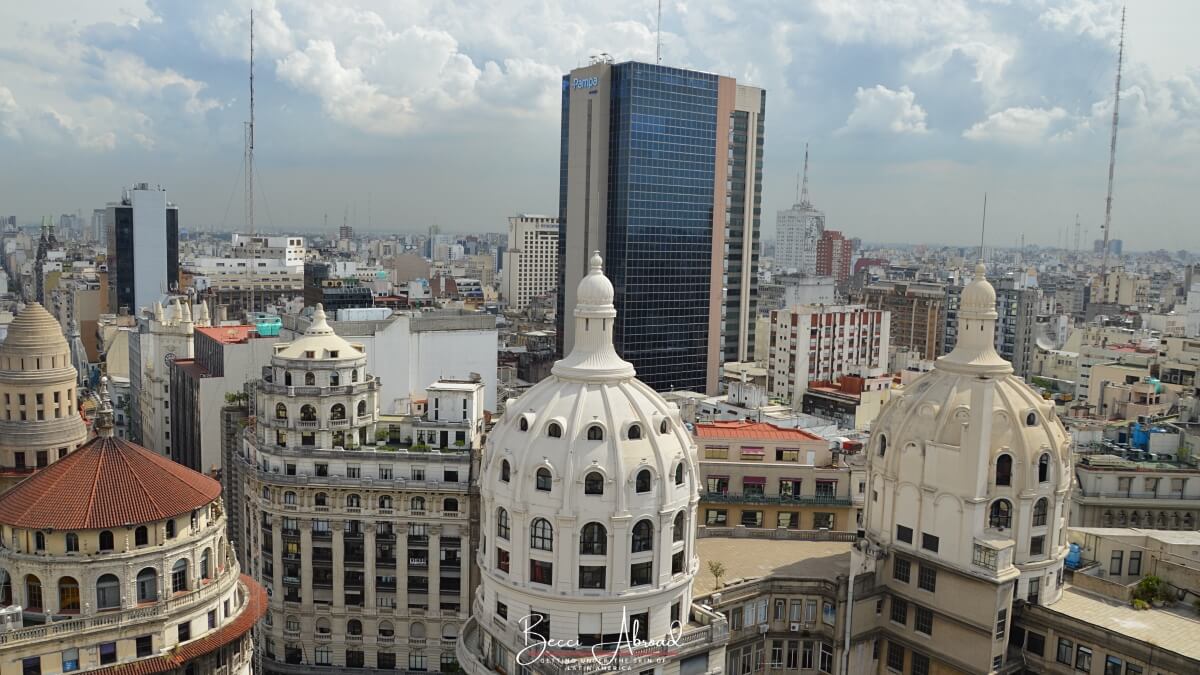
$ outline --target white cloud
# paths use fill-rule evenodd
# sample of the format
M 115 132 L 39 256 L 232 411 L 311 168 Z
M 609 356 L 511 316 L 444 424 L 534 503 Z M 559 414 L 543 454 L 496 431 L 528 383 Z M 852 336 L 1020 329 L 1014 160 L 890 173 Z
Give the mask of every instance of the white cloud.
M 20 133 L 17 127 L 17 119 L 20 109 L 14 96 L 11 91 L 6 87 L 0 84 L 0 134 L 8 138 L 16 140 L 20 140 Z
M 1060 122 L 1068 118 L 1068 113 L 1062 107 L 1045 108 L 1011 107 L 992 114 L 963 132 L 963 137 L 973 141 L 991 141 L 1021 144 L 1033 144 L 1046 140 L 1052 129 Z
M 41 120 L 51 133 L 56 132 L 75 141 L 78 146 L 88 151 L 110 151 L 116 148 L 117 142 L 117 135 L 111 131 L 98 131 L 91 129 L 87 123 L 78 121 L 66 114 L 60 112 L 49 106 L 45 106 L 42 111 Z
M 837 134 L 864 133 L 923 134 L 928 131 L 925 124 L 926 112 L 915 101 L 915 93 L 905 85 L 896 92 L 880 84 L 868 89 L 859 87 L 855 94 L 855 107 Z
M 218 107 L 220 103 L 213 99 L 202 97 L 201 93 L 206 87 L 205 83 L 186 77 L 171 69 L 155 69 L 138 56 L 124 52 L 95 50 L 95 53 L 107 81 L 120 91 L 141 96 L 166 97 L 177 96 L 182 97 L 184 109 L 191 114 L 202 114 Z

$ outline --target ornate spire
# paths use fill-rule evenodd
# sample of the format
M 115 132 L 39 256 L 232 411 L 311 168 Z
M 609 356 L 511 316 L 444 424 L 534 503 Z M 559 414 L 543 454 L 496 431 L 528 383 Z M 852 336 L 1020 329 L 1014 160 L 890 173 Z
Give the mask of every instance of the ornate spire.
M 996 352 L 994 343 L 997 317 L 995 289 L 986 278 L 986 268 L 981 260 L 975 267 L 975 277 L 964 289 L 961 295 L 958 316 L 958 341 L 951 353 L 938 359 L 937 368 L 948 371 L 976 375 L 1000 375 L 1013 373 L 1012 366 Z
M 114 411 L 108 391 L 108 380 L 107 376 L 102 376 L 97 389 L 97 393 L 99 400 L 94 428 L 98 437 L 112 437 L 114 425 Z
M 313 314 L 312 321 L 305 332 L 305 335 L 330 335 L 334 334 L 333 329 L 328 325 L 325 311 L 322 303 L 318 303 Z
M 597 250 L 591 258 L 589 271 L 579 283 L 577 293 L 577 305 L 574 311 L 576 325 L 574 346 L 571 353 L 554 365 L 551 373 L 559 378 L 592 381 L 603 381 L 632 378 L 636 374 L 632 365 L 619 357 L 613 345 L 613 326 L 617 313 L 613 302 L 615 293 L 613 285 L 603 272 L 603 261 Z

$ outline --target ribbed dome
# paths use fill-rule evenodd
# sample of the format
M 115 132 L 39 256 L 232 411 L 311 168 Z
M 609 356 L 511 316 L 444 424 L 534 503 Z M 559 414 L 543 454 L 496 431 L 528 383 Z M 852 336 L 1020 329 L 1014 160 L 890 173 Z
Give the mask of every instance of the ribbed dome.
M 337 335 L 329 325 L 322 304 L 317 304 L 310 324 L 303 335 L 277 351 L 275 356 L 292 359 L 310 358 L 306 355 L 311 352 L 318 358 L 333 358 L 342 359 L 363 357 L 364 353 L 358 346 Z M 332 356 L 336 352 L 336 357 Z
M 577 301 L 580 309 L 596 307 L 609 306 L 613 304 L 615 293 L 614 288 L 610 280 L 602 272 L 603 262 L 598 250 L 591 258 L 589 272 L 581 281 L 577 288 Z
M 69 348 L 58 321 L 37 301 L 26 305 L 9 325 L 7 336 L 0 348 L 0 354 L 8 353 L 16 355 L 20 353 L 46 353 L 54 351 L 68 352 Z
M 972 318 L 996 318 L 997 314 L 995 309 L 996 297 L 995 288 L 986 280 L 986 269 L 984 264 L 981 262 L 976 265 L 974 279 L 964 289 L 961 296 L 960 312 L 967 312 L 973 314 Z

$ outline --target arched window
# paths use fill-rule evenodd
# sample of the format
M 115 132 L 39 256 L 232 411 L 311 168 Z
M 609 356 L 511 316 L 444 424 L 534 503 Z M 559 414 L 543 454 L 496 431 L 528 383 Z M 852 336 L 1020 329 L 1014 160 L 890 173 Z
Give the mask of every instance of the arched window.
M 315 374 L 311 372 L 305 372 L 305 386 L 315 386 L 316 382 Z
M 362 635 L 362 625 L 360 620 L 356 619 L 350 619 L 347 623 L 347 634 L 354 636 L 358 636 Z
M 587 439 L 595 441 L 603 440 L 603 428 L 597 425 L 588 426 L 587 433 Z
M 411 497 L 410 504 L 410 509 L 413 511 L 424 511 L 426 507 L 426 503 L 424 498 L 419 496 Z
M 356 494 L 351 494 L 346 496 L 346 506 L 350 508 L 361 508 L 361 497 Z
M 675 473 L 675 485 L 684 485 L 684 466 L 682 462 L 676 466 Z
M 80 591 L 78 582 L 72 577 L 61 577 L 58 583 L 58 611 L 61 613 L 78 613 L 81 607 L 80 598 Z
M 884 457 L 887 449 L 887 438 L 884 434 L 880 434 L 878 444 L 878 456 Z
M 390 621 L 385 620 L 378 623 L 378 632 L 380 636 L 387 637 L 393 637 L 395 633 L 393 625 Z
M 552 477 L 550 472 L 546 467 L 537 468 L 536 475 L 536 490 L 550 492 L 551 491 L 552 481 Z
M 422 639 L 427 636 L 426 628 L 424 624 L 420 622 L 413 622 L 409 627 L 410 637 Z
M 1038 421 L 1037 417 L 1035 413 L 1031 411 L 1027 414 L 1025 422 L 1027 426 L 1033 427 L 1037 425 Z
M 681 542 L 685 540 L 686 530 L 686 520 L 684 512 L 681 511 L 676 514 L 673 525 L 673 542 Z
M 357 405 L 356 413 L 358 417 L 365 417 L 367 414 L 367 406 L 365 400 L 360 400 Z
M 1046 525 L 1047 519 L 1048 503 L 1048 499 L 1043 497 L 1036 501 L 1033 509 L 1032 524 L 1035 527 Z
M 562 435 L 562 429 L 561 425 L 556 422 L 552 422 L 547 425 L 547 436 L 555 438 L 560 438 Z
M 31 574 L 26 576 L 25 583 L 25 609 L 41 612 L 44 607 L 40 579 L 36 576 Z
M 65 535 L 65 544 L 67 552 L 79 552 L 79 542 L 77 534 L 73 532 L 70 532 Z
M 524 432 L 528 431 L 529 425 L 528 419 L 525 417 L 521 417 L 518 422 L 518 426 L 520 431 Z
M 443 512 L 457 512 L 459 509 L 459 504 L 457 498 L 445 498 L 443 501 Z
M 340 382 L 340 376 L 338 372 L 335 371 L 330 373 L 329 378 L 329 382 L 330 386 L 339 386 Z
M 634 527 L 632 531 L 632 553 L 644 552 L 653 550 L 653 524 L 648 520 L 640 520 Z
M 44 533 L 37 531 L 35 534 L 34 539 L 35 551 L 44 551 L 46 547 L 46 542 Z
M 510 482 L 511 476 L 511 470 L 509 462 L 506 460 L 502 460 L 500 468 L 500 480 L 504 482 Z
M 149 544 L 148 528 L 145 526 L 140 526 L 135 529 L 135 546 L 145 546 Z
M 271 491 L 269 487 L 263 486 L 261 495 L 263 500 L 271 500 Z
M 276 404 L 275 413 L 276 419 L 283 420 L 288 420 L 288 411 L 286 405 L 281 402 Z
M 351 373 L 351 382 L 356 384 L 359 380 L 359 373 L 358 369 L 354 369 Z
M 531 548 L 536 550 L 553 551 L 553 529 L 550 523 L 546 519 L 538 518 L 532 522 L 530 533 Z
M 604 478 L 601 473 L 594 471 L 588 473 L 585 477 L 585 495 L 602 495 L 604 491 Z
M 314 496 L 314 504 L 317 506 L 328 506 L 328 498 L 326 493 L 320 492 Z
M 605 555 L 607 551 L 607 535 L 606 528 L 600 523 L 593 522 L 587 524 L 582 528 L 580 536 L 580 555 Z
M 114 540 L 112 532 L 106 530 L 99 533 L 99 551 L 112 551 L 114 548 Z
M 660 422 L 659 429 L 659 434 L 667 434 L 669 430 L 670 426 L 669 424 L 669 420 L 664 419 Z
M 284 505 L 296 505 L 297 501 L 296 493 L 290 491 L 284 492 Z
M 346 414 L 345 405 L 338 403 L 331 406 L 330 413 L 330 420 L 342 420 L 346 419 Z
M 172 590 L 173 593 L 187 592 L 189 583 L 188 576 L 188 564 L 186 559 L 180 559 L 174 563 L 171 574 Z
M 1001 499 L 992 503 L 989 515 L 989 527 L 1000 529 L 1007 529 L 1011 527 L 1011 513 L 1012 509 L 1011 504 L 1008 500 Z
M 0 606 L 9 606 L 14 604 L 12 582 L 11 578 L 6 570 L 0 569 Z
M 510 527 L 509 516 L 507 512 L 504 508 L 497 509 L 496 534 L 499 538 L 506 540 L 510 539 Z
M 175 537 L 176 533 L 175 523 L 173 519 L 171 519 L 166 521 L 166 537 L 169 539 Z
M 120 581 L 114 574 L 106 574 L 99 577 L 96 583 L 96 601 L 97 609 L 101 610 L 120 609 Z
M 628 430 L 628 440 L 636 440 L 641 439 L 642 435 L 641 429 L 640 425 L 636 424 L 631 424 Z
M 1043 454 L 1039 457 L 1038 464 L 1038 479 L 1039 483 L 1043 483 L 1048 482 L 1049 478 L 1050 462 L 1050 458 L 1049 454 Z
M 997 458 L 996 465 L 995 484 L 998 486 L 1010 486 L 1012 475 L 1012 456 L 1007 454 L 1002 454 Z
M 315 627 L 317 635 L 329 635 L 331 632 L 331 624 L 328 618 L 324 617 L 319 617 L 316 621 Z
M 211 579 L 211 549 L 206 548 L 202 553 L 200 561 L 200 578 L 203 580 Z
M 284 382 L 285 386 L 292 386 L 292 375 L 290 372 L 286 372 L 284 376 Z
M 651 491 L 652 477 L 651 472 L 647 469 L 643 469 L 637 473 L 635 480 L 635 491 L 638 493 L 647 493 Z
M 138 603 L 153 602 L 158 601 L 157 573 L 154 568 L 145 568 L 138 573 L 136 579 L 136 595 Z
M 378 504 L 379 508 L 384 509 L 391 509 L 393 506 L 393 498 L 388 495 L 384 495 L 379 497 Z
M 317 419 L 316 410 L 314 406 L 306 404 L 301 407 L 301 421 L 316 421 Z

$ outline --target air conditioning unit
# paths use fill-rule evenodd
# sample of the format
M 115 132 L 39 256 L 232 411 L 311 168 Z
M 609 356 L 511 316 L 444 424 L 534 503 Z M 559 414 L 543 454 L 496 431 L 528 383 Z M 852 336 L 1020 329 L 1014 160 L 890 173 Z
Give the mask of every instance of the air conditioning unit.
M 789 632 L 799 632 L 801 628 L 801 624 L 793 622 L 789 626 Z
M 764 623 L 765 624 L 760 624 L 758 627 L 760 635 L 761 634 L 766 634 L 769 630 L 769 625 Z

